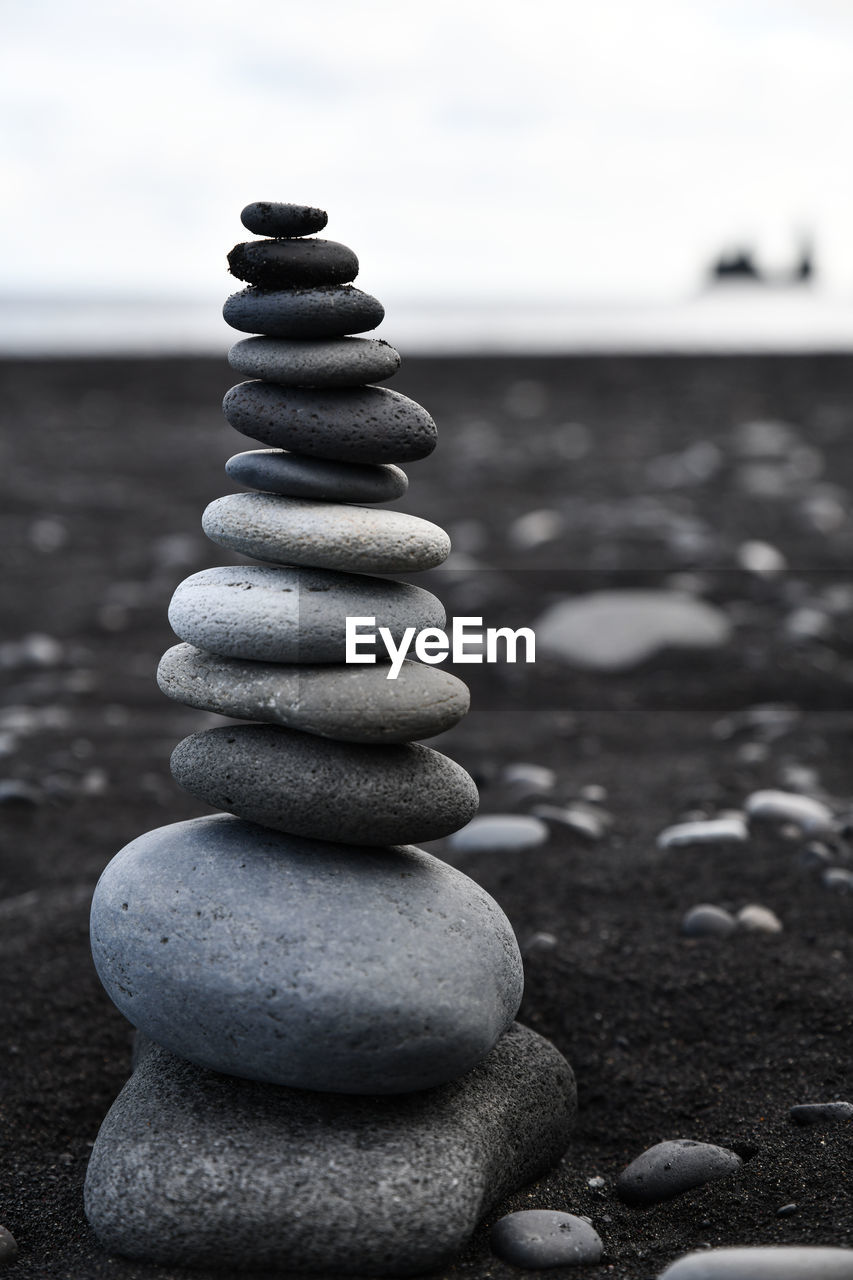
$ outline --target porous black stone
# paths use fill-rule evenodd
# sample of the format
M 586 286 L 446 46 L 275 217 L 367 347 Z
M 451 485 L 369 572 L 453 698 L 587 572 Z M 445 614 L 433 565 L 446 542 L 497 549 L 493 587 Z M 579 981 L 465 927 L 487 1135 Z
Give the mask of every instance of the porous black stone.
M 336 337 L 360 333 L 376 328 L 384 318 L 384 307 L 377 299 L 353 286 L 329 286 L 310 289 L 264 290 L 250 287 L 229 297 L 223 306 L 223 316 L 230 326 L 243 332 L 281 338 L 300 338 L 307 339 Z
M 311 235 L 323 229 L 329 219 L 325 210 L 293 203 L 271 202 L 254 202 L 247 205 L 241 212 L 241 220 L 246 229 L 255 234 L 270 237 L 297 237 Z
M 228 255 L 229 268 L 235 277 L 262 288 L 275 290 L 296 286 L 342 284 L 353 280 L 358 272 L 358 258 L 351 249 L 337 242 L 310 238 L 248 241 L 236 245 Z

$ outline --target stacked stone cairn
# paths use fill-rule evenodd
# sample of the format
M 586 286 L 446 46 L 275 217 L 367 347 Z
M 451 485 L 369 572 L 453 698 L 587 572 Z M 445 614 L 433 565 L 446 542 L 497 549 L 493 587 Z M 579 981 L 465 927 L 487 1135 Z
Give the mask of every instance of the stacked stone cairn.
M 221 812 L 153 830 L 130 842 L 103 871 L 92 906 L 92 949 L 99 976 L 113 1001 L 141 1033 L 136 1069 L 104 1121 L 92 1153 L 85 1190 L 87 1217 L 107 1250 L 167 1265 L 341 1274 L 416 1275 L 454 1253 L 494 1203 L 551 1166 L 565 1151 L 575 1106 L 572 1070 L 552 1046 L 514 1020 L 522 994 L 522 966 L 512 929 L 496 903 L 469 878 L 409 842 L 442 837 L 467 823 L 478 805 L 475 784 L 459 765 L 418 741 L 455 725 L 469 707 L 466 685 L 435 666 L 407 660 L 394 680 L 387 664 L 345 664 L 345 619 L 371 616 L 399 642 L 406 628 L 444 627 L 445 613 L 435 596 L 408 583 L 372 575 L 406 573 L 438 565 L 450 551 L 445 531 L 419 518 L 370 505 L 401 497 L 408 480 L 396 464 L 424 457 L 435 447 L 436 424 L 418 403 L 376 384 L 398 369 L 398 353 L 384 342 L 356 336 L 382 321 L 382 305 L 350 284 L 359 266 L 350 248 L 313 236 L 325 226 L 325 212 L 297 205 L 257 203 L 243 211 L 243 225 L 264 238 L 238 245 L 229 256 L 230 269 L 249 286 L 228 299 L 224 313 L 232 327 L 256 335 L 235 343 L 230 366 L 248 378 L 226 394 L 224 410 L 232 426 L 271 447 L 237 454 L 225 469 L 250 491 L 220 497 L 205 510 L 202 526 L 213 541 L 262 563 L 205 569 L 177 587 L 168 616 L 182 642 L 163 656 L 158 683 L 173 699 L 245 722 L 195 733 L 176 746 L 171 769 L 180 786 Z

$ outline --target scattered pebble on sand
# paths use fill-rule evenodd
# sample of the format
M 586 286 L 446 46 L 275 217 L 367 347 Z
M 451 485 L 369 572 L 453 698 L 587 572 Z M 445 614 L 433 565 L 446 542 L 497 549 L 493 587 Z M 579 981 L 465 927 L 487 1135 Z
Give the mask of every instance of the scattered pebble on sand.
M 0 1266 L 11 1263 L 17 1258 L 18 1252 L 17 1242 L 12 1234 L 7 1228 L 0 1226 Z
M 568 1213 L 552 1210 L 523 1210 L 508 1215 L 498 1220 L 491 1229 L 490 1241 L 493 1252 L 502 1259 L 518 1267 L 537 1269 L 598 1263 L 604 1250 L 601 1238 L 587 1219 Z
M 669 1199 L 693 1188 L 735 1172 L 741 1167 L 742 1159 L 736 1153 L 713 1144 L 678 1138 L 655 1144 L 633 1160 L 620 1174 L 616 1182 L 617 1193 L 625 1203 L 638 1206 L 654 1204 Z
M 550 792 L 556 784 L 556 775 L 552 769 L 535 763 L 515 762 L 505 766 L 501 774 L 501 781 L 515 790 L 531 795 Z
M 836 892 L 848 893 L 853 892 L 853 871 L 839 866 L 832 866 L 826 868 L 823 872 L 821 879 L 824 886 Z
M 740 928 L 746 931 L 776 934 L 782 931 L 782 923 L 773 911 L 759 904 L 749 904 L 739 910 L 736 917 L 737 923 Z
M 736 918 L 723 908 L 710 904 L 698 904 L 686 913 L 682 922 L 682 934 L 691 937 L 725 937 L 732 933 L 736 927 Z
M 783 554 L 773 545 L 760 541 L 746 541 L 737 549 L 737 559 L 740 567 L 757 575 L 765 575 L 779 572 L 787 568 L 787 562 Z
M 538 816 L 507 814 L 477 815 L 465 826 L 453 833 L 448 840 L 450 847 L 459 852 L 477 852 L 484 851 L 505 852 L 520 851 L 538 846 L 546 842 L 549 833 L 546 825 Z
M 659 1274 L 658 1280 L 853 1280 L 853 1250 L 826 1246 L 748 1246 L 703 1250 L 682 1256 Z
M 531 812 L 538 818 L 564 826 L 593 840 L 601 840 L 612 821 L 611 815 L 602 810 L 598 810 L 587 804 L 575 803 L 564 806 L 542 804 L 536 805 Z
M 826 804 L 810 796 L 779 790 L 760 790 L 749 795 L 745 802 L 745 809 L 750 821 L 764 821 L 793 824 L 805 835 L 822 835 L 834 830 L 833 813 Z
M 749 834 L 745 819 L 740 815 L 730 815 L 712 819 L 684 822 L 668 827 L 657 836 L 657 846 L 662 849 L 686 846 L 696 844 L 721 843 L 742 843 L 748 840 Z
M 790 1119 L 801 1125 L 808 1125 L 826 1123 L 848 1122 L 853 1121 L 853 1103 L 841 1100 L 836 1101 L 799 1104 L 792 1107 L 789 1112 Z

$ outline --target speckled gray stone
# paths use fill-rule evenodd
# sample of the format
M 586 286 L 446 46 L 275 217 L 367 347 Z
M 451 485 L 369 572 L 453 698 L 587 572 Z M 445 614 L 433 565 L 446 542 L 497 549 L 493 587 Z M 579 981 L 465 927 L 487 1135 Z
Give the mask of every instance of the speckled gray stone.
M 381 340 L 356 337 L 345 337 L 311 340 L 282 339 L 265 336 L 256 336 L 240 340 L 229 349 L 228 358 L 231 368 L 248 378 L 256 378 L 287 387 L 352 387 L 383 381 L 398 371 L 400 364 L 400 354 L 389 344 Z
M 171 1266 L 228 1267 L 233 1273 L 256 1269 L 317 1272 L 327 1275 L 411 1275 L 433 1270 L 458 1251 L 493 1204 L 546 1171 L 566 1150 L 576 1107 L 570 1067 L 548 1042 L 516 1023 L 481 1064 L 462 1078 L 436 1089 L 394 1097 L 357 1098 L 288 1089 L 230 1078 L 203 1070 L 158 1049 L 146 1056 L 104 1120 L 89 1162 L 85 1191 L 86 1215 L 107 1250 Z
M 432 1087 L 456 1078 L 480 1062 L 511 1023 L 522 997 L 522 964 L 510 923 L 487 892 L 459 871 L 417 848 L 354 847 L 294 838 L 220 814 L 158 828 L 135 839 L 108 864 L 96 888 L 91 913 L 92 951 L 99 977 L 115 1005 L 149 1037 L 192 1062 L 228 1074 L 296 1087 L 353 1094 L 396 1093 Z
M 310 238 L 306 239 L 269 239 L 245 242 L 236 245 L 228 255 L 229 269 L 233 275 L 251 285 L 273 290 L 291 287 L 349 283 L 357 276 L 359 266 L 357 256 L 350 248 L 335 241 Z
M 515 1266 L 528 1269 L 543 1269 L 559 1266 L 573 1266 L 598 1263 L 603 1251 L 602 1239 L 586 1219 L 562 1211 L 530 1209 L 514 1212 L 498 1220 L 490 1230 L 490 1248 L 499 1257 Z
M 266 291 L 251 287 L 229 296 L 223 307 L 223 317 L 231 327 L 247 333 L 262 334 L 273 337 L 305 339 L 338 337 L 374 329 L 384 318 L 384 307 L 377 299 L 353 286 L 344 285 L 301 289 Z
M 346 658 L 346 617 L 351 616 L 376 616 L 376 626 L 388 626 L 398 644 L 406 628 L 443 627 L 447 616 L 438 598 L 414 585 L 367 576 L 337 573 L 328 570 L 257 566 L 224 566 L 203 570 L 184 580 L 175 591 L 169 609 L 169 622 L 180 639 L 220 656 L 284 663 L 343 663 Z
M 323 229 L 329 219 L 325 210 L 293 203 L 273 202 L 253 202 L 244 207 L 240 215 L 244 228 L 257 235 L 276 237 L 292 237 L 311 235 Z
M 641 1154 L 622 1171 L 616 1181 L 616 1190 L 623 1201 L 632 1205 L 648 1205 L 669 1199 L 693 1188 L 733 1173 L 741 1167 L 743 1161 L 736 1153 L 712 1144 L 686 1139 L 673 1139 L 656 1144 Z
M 212 806 L 273 829 L 317 839 L 368 845 L 406 843 L 441 838 L 466 823 L 476 811 L 479 797 L 474 782 L 460 765 L 432 748 L 417 743 L 374 745 L 335 741 L 280 726 L 255 724 L 216 728 L 191 735 L 178 744 L 171 755 L 171 772 L 181 787 Z
M 853 1122 L 853 1104 L 847 1101 L 838 1100 L 828 1102 L 799 1104 L 790 1108 L 789 1115 L 790 1119 L 801 1125 L 823 1124 L 828 1123 Z
M 368 387 L 323 390 L 281 387 L 264 381 L 247 381 L 232 387 L 224 398 L 223 409 L 227 420 L 235 429 L 266 444 L 293 450 L 311 456 L 351 462 L 381 463 L 410 461 L 428 456 L 435 447 L 437 435 L 436 425 L 425 409 L 416 402 L 388 388 Z
M 853 1249 L 823 1246 L 746 1246 L 703 1250 L 680 1257 L 660 1274 L 659 1280 L 853 1280 Z
M 226 462 L 225 471 L 237 482 L 257 490 L 276 493 L 287 496 L 339 502 L 376 503 L 391 501 L 404 495 L 408 487 L 408 477 L 402 469 L 393 465 L 344 463 L 304 456 L 277 449 L 244 451 L 233 456 Z
M 220 658 L 185 643 L 170 648 L 161 660 L 156 677 L 163 693 L 191 706 L 239 719 L 268 722 L 339 740 L 368 743 L 408 742 L 441 733 L 459 722 L 469 708 L 468 686 L 450 672 L 415 661 L 404 660 L 396 679 L 388 679 L 389 664 L 366 665 L 288 666 L 279 663 L 251 662 Z
M 398 511 L 260 493 L 238 493 L 224 496 L 209 504 L 202 516 L 202 529 L 213 542 L 248 556 L 274 563 L 309 566 L 355 573 L 408 573 L 432 568 L 442 563 L 450 553 L 450 539 L 444 530 L 429 521 Z

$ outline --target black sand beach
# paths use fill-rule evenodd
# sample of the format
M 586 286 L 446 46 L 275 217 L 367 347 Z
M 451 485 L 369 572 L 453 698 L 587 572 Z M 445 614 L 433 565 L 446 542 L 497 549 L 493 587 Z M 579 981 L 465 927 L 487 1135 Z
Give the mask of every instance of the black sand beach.
M 851 894 L 828 888 L 798 839 L 770 827 L 743 844 L 657 849 L 657 833 L 686 814 L 738 808 L 756 788 L 780 786 L 823 796 L 853 823 L 853 583 L 853 363 L 848 357 L 808 357 L 406 359 L 393 387 L 426 405 L 440 426 L 437 453 L 407 468 L 412 485 L 402 507 L 446 526 L 469 571 L 438 570 L 418 578 L 456 614 L 482 615 L 487 625 L 531 626 L 550 602 L 572 594 L 609 587 L 685 587 L 723 608 L 734 626 L 730 643 L 706 652 L 667 651 L 623 673 L 587 674 L 541 655 L 535 666 L 458 667 L 473 692 L 469 718 L 434 743 L 465 765 L 481 785 L 482 812 L 508 812 L 575 799 L 593 785 L 613 822 L 599 840 L 557 827 L 546 845 L 520 854 L 449 855 L 443 842 L 430 846 L 485 886 L 508 914 L 525 952 L 526 993 L 520 1019 L 551 1039 L 573 1064 L 580 1089 L 577 1132 L 561 1167 L 493 1210 L 468 1247 L 440 1275 L 481 1280 L 524 1274 L 490 1255 L 487 1226 L 514 1208 L 556 1208 L 590 1216 L 605 1244 L 605 1260 L 581 1274 L 650 1280 L 674 1257 L 707 1244 L 853 1243 L 850 1124 L 799 1128 L 787 1118 L 792 1104 L 852 1097 Z M 165 613 L 174 585 L 195 570 L 229 560 L 201 534 L 202 507 L 234 487 L 221 470 L 228 455 L 251 446 L 222 421 L 217 403 L 233 380 L 223 359 L 14 361 L 0 365 L 2 584 L 0 747 L 0 1220 L 19 1242 L 15 1278 L 157 1280 L 189 1274 L 106 1256 L 85 1223 L 80 1199 L 87 1158 L 101 1121 L 129 1072 L 131 1031 L 97 983 L 87 943 L 88 902 L 100 871 L 120 848 L 143 830 L 206 812 L 170 780 L 168 757 L 177 740 L 209 720 L 161 696 L 153 679 L 159 655 L 174 641 Z M 679 1136 L 719 1143 L 744 1156 L 740 1173 L 647 1210 L 626 1208 L 612 1186 L 620 1169 L 652 1143 Z M 756 902 L 778 914 L 783 931 L 696 940 L 681 936 L 681 916 L 700 901 L 737 909 Z M 551 795 L 524 796 L 502 782 L 501 769 L 519 761 L 548 766 L 558 777 Z M 770 574 L 741 568 L 745 542 L 776 547 L 788 567 Z M 848 844 L 839 837 L 829 862 L 853 869 Z M 789 425 L 755 434 L 743 425 L 770 420 Z M 557 513 L 518 525 L 533 510 Z

